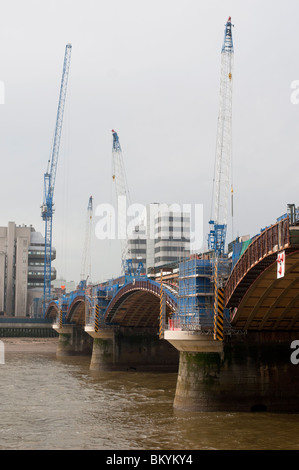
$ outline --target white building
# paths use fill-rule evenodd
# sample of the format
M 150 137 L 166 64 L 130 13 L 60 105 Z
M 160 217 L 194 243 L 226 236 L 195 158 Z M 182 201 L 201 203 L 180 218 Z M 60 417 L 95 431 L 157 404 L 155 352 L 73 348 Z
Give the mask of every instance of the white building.
M 127 257 L 132 260 L 132 267 L 135 272 L 138 267 L 140 262 L 141 262 L 145 268 L 146 264 L 147 242 L 146 227 L 141 220 L 141 222 L 139 225 L 136 225 L 128 240 L 128 252 Z
M 154 248 L 155 252 L 154 257 L 154 267 L 159 267 L 169 263 L 178 262 L 190 255 L 190 214 L 174 211 L 162 209 L 155 215 L 155 239 Z
M 54 289 L 57 289 L 62 288 L 63 285 L 66 293 L 69 293 L 75 290 L 76 290 L 78 283 L 77 283 L 74 281 L 68 281 L 61 277 L 59 278 L 54 280 L 52 284 Z
M 166 264 L 180 261 L 190 255 L 190 214 L 180 212 L 177 207 L 175 212 L 170 205 L 153 203 L 146 206 L 144 213 L 140 217 L 140 221 L 128 240 L 128 258 L 132 260 L 133 270 L 137 268 L 141 260 L 148 273 L 151 268 L 159 267 Z

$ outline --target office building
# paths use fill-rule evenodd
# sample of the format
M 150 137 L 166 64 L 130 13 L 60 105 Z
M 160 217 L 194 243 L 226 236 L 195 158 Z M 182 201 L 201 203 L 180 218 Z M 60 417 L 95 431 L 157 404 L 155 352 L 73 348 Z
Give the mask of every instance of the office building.
M 32 316 L 36 310 L 37 300 L 43 296 L 44 274 L 44 262 L 45 246 L 44 237 L 31 226 L 18 226 L 13 222 L 9 222 L 7 227 L 0 227 L 0 313 L 10 316 Z M 56 250 L 52 247 L 52 260 L 56 259 Z M 56 270 L 52 267 L 52 279 L 56 279 Z
M 147 205 L 143 214 L 141 214 L 139 222 L 135 227 L 128 240 L 128 258 L 132 259 L 132 265 L 134 270 L 136 270 L 140 261 L 143 263 L 147 273 L 153 268 L 180 261 L 190 255 L 190 213 L 183 213 L 177 209 L 172 211 L 172 207 L 165 204 L 153 203 Z

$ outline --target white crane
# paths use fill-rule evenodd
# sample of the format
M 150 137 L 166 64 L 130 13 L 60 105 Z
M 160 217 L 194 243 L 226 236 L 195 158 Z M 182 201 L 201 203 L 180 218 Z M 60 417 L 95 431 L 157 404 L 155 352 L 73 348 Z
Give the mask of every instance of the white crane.
M 92 227 L 93 205 L 93 199 L 91 195 L 88 202 L 86 225 L 84 246 L 82 258 L 81 273 L 81 281 L 85 281 L 86 284 L 88 279 L 91 275 L 91 233 Z
M 226 235 L 228 206 L 230 187 L 231 149 L 232 131 L 232 93 L 233 71 L 233 62 L 234 52 L 232 36 L 232 28 L 231 17 L 229 17 L 225 27 L 224 40 L 221 53 L 220 99 L 219 104 L 215 166 L 215 170 L 213 196 L 213 211 L 210 223 L 211 227 L 209 235 L 209 248 L 215 251 L 218 256 L 224 253 Z
M 125 174 L 125 171 L 122 153 L 118 135 L 113 129 L 112 132 L 113 140 L 112 153 L 113 173 L 112 177 L 116 187 L 116 193 L 118 209 L 118 233 L 121 244 L 121 251 L 122 273 L 126 273 L 130 260 L 128 260 L 127 224 L 127 207 L 129 198 Z

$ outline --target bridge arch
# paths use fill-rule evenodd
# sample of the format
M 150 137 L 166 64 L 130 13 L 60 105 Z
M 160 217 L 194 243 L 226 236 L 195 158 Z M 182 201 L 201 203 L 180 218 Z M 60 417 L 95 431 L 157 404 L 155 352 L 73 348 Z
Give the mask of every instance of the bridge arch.
M 58 306 L 57 302 L 53 301 L 48 305 L 45 315 L 45 318 L 54 320 L 57 318 L 58 312 Z
M 294 238 L 294 233 L 298 233 L 298 227 L 289 227 L 289 219 L 284 219 L 268 228 L 257 237 L 253 241 L 238 261 L 233 269 L 225 287 L 225 298 L 226 306 L 232 310 L 231 322 L 234 327 L 246 330 L 264 331 L 268 330 L 272 331 L 299 330 L 299 253 L 298 240 Z M 285 250 L 285 274 L 283 278 L 277 279 L 277 252 Z
M 83 295 L 77 295 L 72 301 L 68 308 L 66 316 L 66 322 L 69 323 L 74 323 L 79 326 L 85 326 L 85 296 Z
M 106 323 L 110 323 L 128 327 L 144 327 L 159 328 L 160 304 L 160 286 L 157 282 L 149 280 L 144 281 L 137 281 L 124 285 L 113 298 L 109 304 L 105 313 L 104 319 Z M 177 305 L 175 296 L 165 287 L 166 320 L 175 310 Z

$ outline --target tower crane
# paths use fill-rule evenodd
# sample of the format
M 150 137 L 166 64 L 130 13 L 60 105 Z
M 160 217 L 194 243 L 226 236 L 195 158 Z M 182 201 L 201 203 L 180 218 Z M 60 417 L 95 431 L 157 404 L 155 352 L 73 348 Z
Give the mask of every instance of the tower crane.
M 126 229 L 127 225 L 127 215 L 128 191 L 126 182 L 124 165 L 122 153 L 118 135 L 113 129 L 112 131 L 113 140 L 112 151 L 113 174 L 112 178 L 115 183 L 118 208 L 118 231 L 121 242 L 121 252 L 122 272 L 127 274 L 131 264 L 131 260 L 128 260 L 128 254 L 127 233 Z
M 92 221 L 93 209 L 93 199 L 91 195 L 88 202 L 87 213 L 85 239 L 82 259 L 81 276 L 81 282 L 87 283 L 87 279 L 91 274 L 91 263 L 90 258 L 91 238 Z
M 46 303 L 47 299 L 49 299 L 51 294 L 51 271 L 52 249 L 52 225 L 54 208 L 53 199 L 58 158 L 62 128 L 64 109 L 66 97 L 67 86 L 69 71 L 72 46 L 71 44 L 66 44 L 62 76 L 59 99 L 56 121 L 54 137 L 51 154 L 48 164 L 47 170 L 44 176 L 44 192 L 43 203 L 41 207 L 41 214 L 45 224 L 45 246 L 44 269 L 44 287 L 43 312 L 45 315 Z
M 224 254 L 226 236 L 228 204 L 230 188 L 231 145 L 232 135 L 231 136 L 232 113 L 232 94 L 233 62 L 234 52 L 232 34 L 232 28 L 231 17 L 229 17 L 225 26 L 224 39 L 221 54 L 220 94 L 216 147 L 215 170 L 213 194 L 213 209 L 212 220 L 209 221 L 210 226 L 210 231 L 208 236 L 209 248 L 215 252 L 218 256 Z

